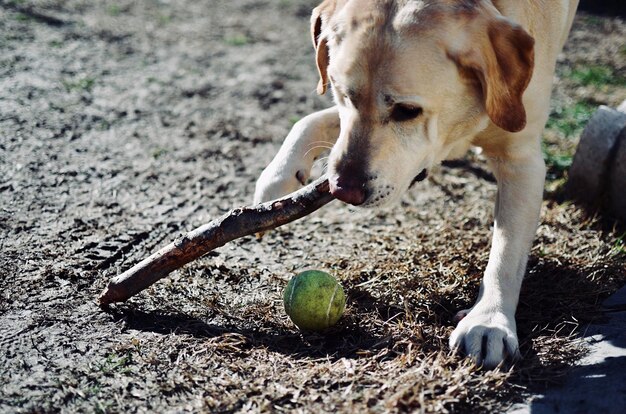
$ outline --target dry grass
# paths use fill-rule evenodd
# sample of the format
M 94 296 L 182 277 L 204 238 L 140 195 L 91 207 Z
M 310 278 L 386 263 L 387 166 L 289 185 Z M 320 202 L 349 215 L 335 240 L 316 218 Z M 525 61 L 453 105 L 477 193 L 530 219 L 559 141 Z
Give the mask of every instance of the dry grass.
M 379 237 L 363 242 L 359 261 L 331 258 L 319 266 L 337 273 L 347 290 L 349 307 L 340 324 L 325 334 L 305 335 L 295 330 L 284 315 L 278 292 L 244 307 L 218 302 L 193 307 L 192 315 L 182 314 L 157 298 L 141 299 L 141 308 L 154 306 L 155 310 L 148 313 L 131 304 L 120 307 L 117 312 L 127 329 L 171 335 L 159 343 L 167 349 L 166 354 L 150 358 L 162 362 L 175 354 L 177 362 L 166 367 L 185 374 L 175 392 L 189 394 L 195 406 L 217 411 L 282 411 L 311 412 L 328 411 L 351 412 L 355 411 L 486 412 L 493 412 L 521 399 L 528 393 L 560 382 L 572 364 L 586 352 L 577 338 L 580 328 L 601 317 L 598 303 L 626 282 L 624 254 L 614 252 L 610 242 L 623 228 L 604 228 L 611 223 L 590 218 L 574 206 L 548 202 L 523 289 L 517 317 L 523 360 L 509 370 L 484 371 L 448 352 L 447 339 L 453 327 L 451 319 L 456 310 L 472 305 L 481 275 L 481 265 L 486 259 L 485 230 L 469 229 L 463 224 L 443 232 L 426 228 L 414 238 Z M 164 289 L 175 288 L 177 292 L 161 292 L 164 298 L 182 295 L 187 303 L 206 295 L 202 282 L 190 287 L 207 270 L 198 270 L 200 274 L 173 281 Z M 222 276 L 239 273 L 241 294 L 246 291 L 246 279 L 255 275 L 241 275 L 238 269 L 221 268 Z M 447 239 L 459 240 L 452 246 Z M 205 397 L 198 398 L 199 388 Z M 443 177 L 443 185 L 451 184 Z

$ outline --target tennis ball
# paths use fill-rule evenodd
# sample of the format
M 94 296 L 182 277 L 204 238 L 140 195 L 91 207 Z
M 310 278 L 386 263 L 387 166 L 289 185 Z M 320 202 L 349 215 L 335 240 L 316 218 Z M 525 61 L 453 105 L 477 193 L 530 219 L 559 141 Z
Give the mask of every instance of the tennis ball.
M 314 270 L 309 270 L 300 273 L 293 277 L 288 283 L 283 295 L 285 311 L 295 325 L 304 330 L 320 331 L 333 325 L 341 318 L 345 307 L 346 298 L 342 287 L 335 278 L 326 272 Z

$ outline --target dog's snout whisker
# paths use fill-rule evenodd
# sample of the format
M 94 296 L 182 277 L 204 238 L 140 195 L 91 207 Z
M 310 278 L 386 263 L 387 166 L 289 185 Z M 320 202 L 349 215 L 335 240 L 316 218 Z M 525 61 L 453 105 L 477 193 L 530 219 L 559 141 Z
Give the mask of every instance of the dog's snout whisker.
M 317 141 L 311 142 L 309 145 L 325 144 L 330 146 L 327 148 L 332 148 L 332 147 L 335 143 L 328 141 L 319 140 Z
M 314 146 L 305 152 L 302 157 L 304 158 L 312 151 L 316 149 L 321 149 L 319 148 L 327 149 L 331 149 L 333 148 L 321 145 L 318 145 Z

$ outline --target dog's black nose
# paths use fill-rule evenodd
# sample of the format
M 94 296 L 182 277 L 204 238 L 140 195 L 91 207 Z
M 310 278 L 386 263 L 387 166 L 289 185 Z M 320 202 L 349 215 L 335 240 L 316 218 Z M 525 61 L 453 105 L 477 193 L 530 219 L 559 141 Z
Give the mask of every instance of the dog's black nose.
M 357 177 L 349 175 L 341 175 L 334 174 L 329 179 L 329 185 L 331 194 L 338 199 L 342 201 L 356 206 L 364 203 L 367 197 L 367 193 L 365 187 L 365 182 Z

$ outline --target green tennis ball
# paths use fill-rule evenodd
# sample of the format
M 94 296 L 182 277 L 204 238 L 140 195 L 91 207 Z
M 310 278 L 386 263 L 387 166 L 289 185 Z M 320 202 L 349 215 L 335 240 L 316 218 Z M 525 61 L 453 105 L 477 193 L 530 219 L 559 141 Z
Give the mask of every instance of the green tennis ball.
M 283 295 L 285 311 L 295 325 L 304 330 L 319 331 L 334 325 L 342 316 L 345 306 L 346 298 L 343 288 L 334 277 L 325 272 L 314 270 L 309 270 L 300 273 L 293 277 L 288 283 Z

